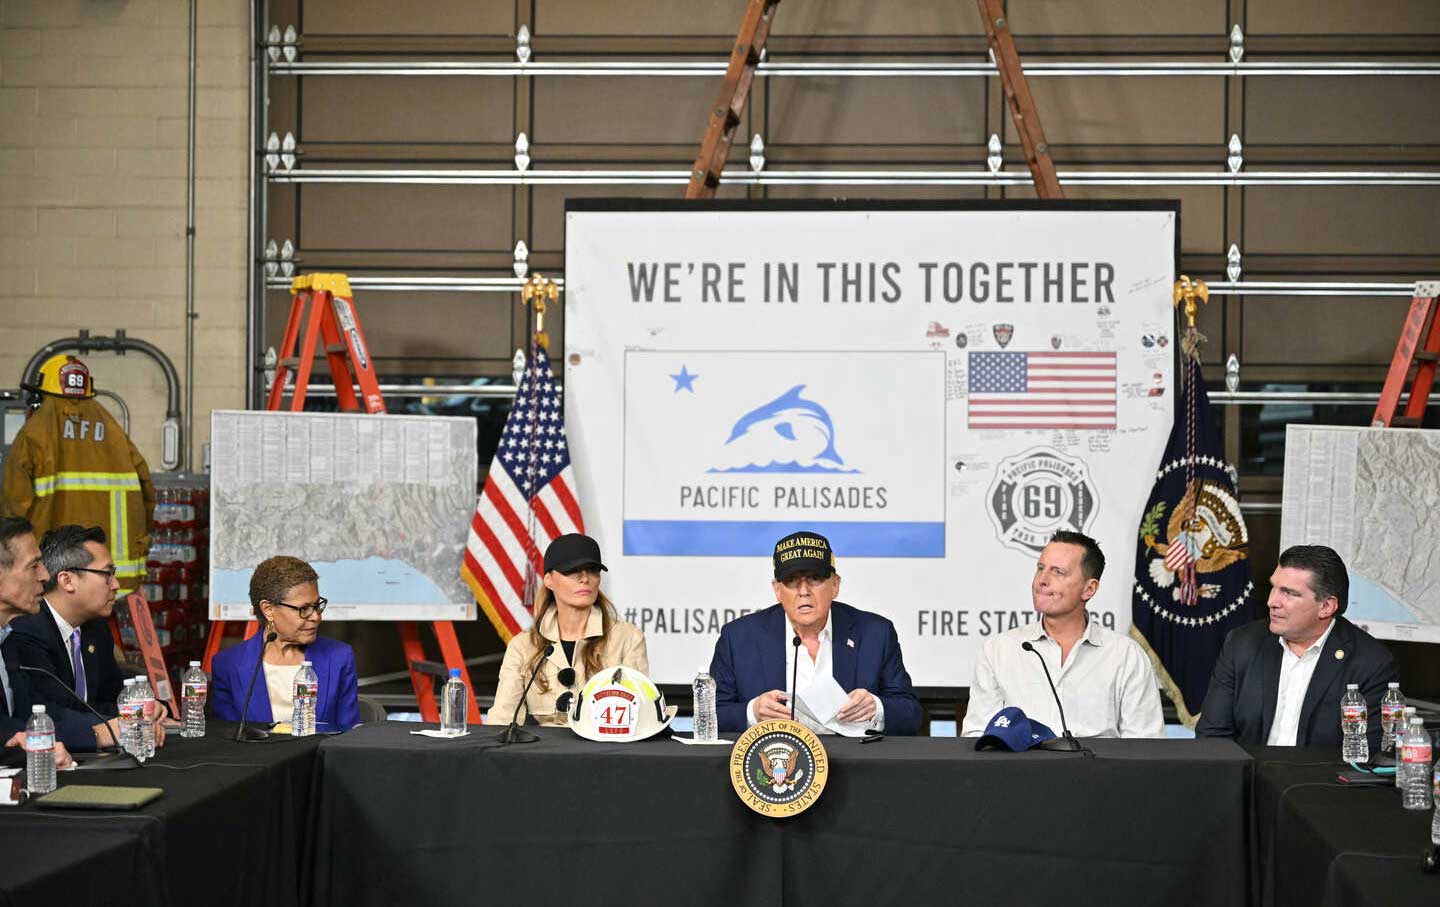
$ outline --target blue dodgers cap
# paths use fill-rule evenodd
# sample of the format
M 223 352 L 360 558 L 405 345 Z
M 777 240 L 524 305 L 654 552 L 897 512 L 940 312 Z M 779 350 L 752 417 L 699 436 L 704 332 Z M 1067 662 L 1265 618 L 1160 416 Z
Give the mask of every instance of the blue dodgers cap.
M 976 749 L 1003 748 L 1018 752 L 1030 749 L 1056 737 L 1050 728 L 1040 722 L 1029 719 L 1019 707 L 1005 707 L 992 717 L 984 733 L 976 742 Z

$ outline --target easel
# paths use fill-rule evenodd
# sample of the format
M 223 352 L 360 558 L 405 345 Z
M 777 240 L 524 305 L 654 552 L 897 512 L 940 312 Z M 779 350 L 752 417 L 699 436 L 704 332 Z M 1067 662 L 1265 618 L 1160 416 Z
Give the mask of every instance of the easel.
M 778 0 L 749 0 L 715 104 L 713 105 L 685 194 L 686 199 L 714 198 L 758 65 L 762 59 Z M 1050 153 L 1050 149 L 1000 0 L 976 0 L 1009 109 L 1024 149 L 1038 199 L 1064 199 Z
M 1440 292 L 1440 281 L 1416 282 L 1411 304 L 1371 423 L 1371 427 L 1420 427 L 1440 360 L 1440 317 L 1436 317 L 1436 299 Z M 1415 370 L 1404 415 L 1397 416 L 1396 411 L 1412 365 Z
M 288 379 L 294 374 L 293 392 L 288 411 L 303 412 L 318 340 L 322 339 L 341 411 L 364 411 L 371 414 L 384 414 L 386 409 L 347 278 L 345 274 L 314 274 L 297 276 L 292 283 L 292 306 L 265 410 L 280 411 Z M 458 669 L 469 690 L 468 722 L 478 724 L 482 721 L 465 661 L 451 621 L 433 621 L 431 625 L 445 661 L 443 667 L 427 659 L 415 620 L 395 623 L 422 718 L 428 722 L 438 722 L 440 717 L 429 676 L 447 677 L 449 669 Z M 204 669 L 208 672 L 225 632 L 226 621 L 213 621 L 204 653 Z M 257 621 L 246 621 L 244 639 L 249 639 L 259 630 Z M 362 396 L 357 398 L 353 388 L 358 384 Z M 299 335 L 302 323 L 305 327 L 303 341 Z

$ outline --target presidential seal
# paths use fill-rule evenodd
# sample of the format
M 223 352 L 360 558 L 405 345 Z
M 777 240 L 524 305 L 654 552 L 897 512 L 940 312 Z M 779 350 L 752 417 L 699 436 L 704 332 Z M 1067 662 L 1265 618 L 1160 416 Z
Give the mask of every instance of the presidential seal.
M 828 779 L 828 756 L 818 737 L 801 723 L 777 718 L 761 722 L 750 728 L 736 741 L 730 757 L 730 778 L 737 796 L 751 809 L 763 815 L 782 818 L 796 815 L 808 809 L 821 795 Z
M 1056 530 L 1087 531 L 1096 514 L 1096 495 L 1085 463 L 1051 448 L 1034 448 L 1015 457 L 1003 459 L 996 471 L 988 496 L 989 514 L 1001 544 L 1028 556 L 1039 555 Z

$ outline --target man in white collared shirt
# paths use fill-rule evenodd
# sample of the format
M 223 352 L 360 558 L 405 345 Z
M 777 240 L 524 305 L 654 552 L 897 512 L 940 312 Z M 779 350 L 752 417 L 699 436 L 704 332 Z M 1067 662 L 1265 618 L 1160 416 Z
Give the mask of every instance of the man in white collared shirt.
M 835 601 L 841 585 L 828 539 L 814 532 L 802 530 L 779 540 L 774 548 L 772 589 L 779 603 L 729 622 L 722 628 L 709 671 L 716 681 L 717 718 L 720 731 L 733 732 L 762 721 L 791 717 L 790 702 L 796 702 L 795 719 L 821 733 L 883 731 L 889 735 L 912 735 L 919 732 L 922 712 L 905 669 L 895 628 L 887 618 Z M 809 693 L 817 701 L 840 705 L 835 715 L 817 717 L 801 706 Z M 834 699 L 826 698 L 823 691 L 827 685 Z
M 1105 559 L 1094 540 L 1080 533 L 1058 531 L 1040 555 L 1030 591 L 1039 620 L 988 639 L 979 654 L 967 712 L 962 727 L 962 736 L 980 736 L 993 716 L 1004 707 L 1014 706 L 1058 732 L 1066 724 L 1076 737 L 1163 737 L 1163 717 L 1158 688 L 1149 658 L 1134 640 L 1103 627 L 1087 610 L 1088 601 L 1097 593 Z M 1047 666 L 1065 712 L 1063 722 L 1045 675 Z
M 1347 683 L 1357 683 L 1369 706 L 1371 752 L 1379 751 L 1379 701 L 1388 683 L 1399 678 L 1394 659 L 1384 646 L 1342 616 L 1348 601 L 1348 570 L 1336 551 L 1321 545 L 1299 545 L 1284 551 L 1272 576 L 1267 618 L 1230 631 L 1218 657 L 1196 727 L 1196 736 L 1226 736 L 1243 743 L 1279 746 L 1339 746 L 1341 736 L 1339 702 Z

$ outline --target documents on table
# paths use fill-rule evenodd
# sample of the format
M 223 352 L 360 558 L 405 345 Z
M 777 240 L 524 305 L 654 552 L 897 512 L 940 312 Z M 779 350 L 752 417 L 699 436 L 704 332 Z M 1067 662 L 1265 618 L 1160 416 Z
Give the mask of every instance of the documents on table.
M 850 697 L 829 674 L 816 677 L 808 687 L 798 691 L 799 709 L 810 716 L 816 723 L 840 735 L 850 737 L 862 737 L 869 726 L 869 722 L 847 722 L 838 720 L 836 716 L 847 703 Z

